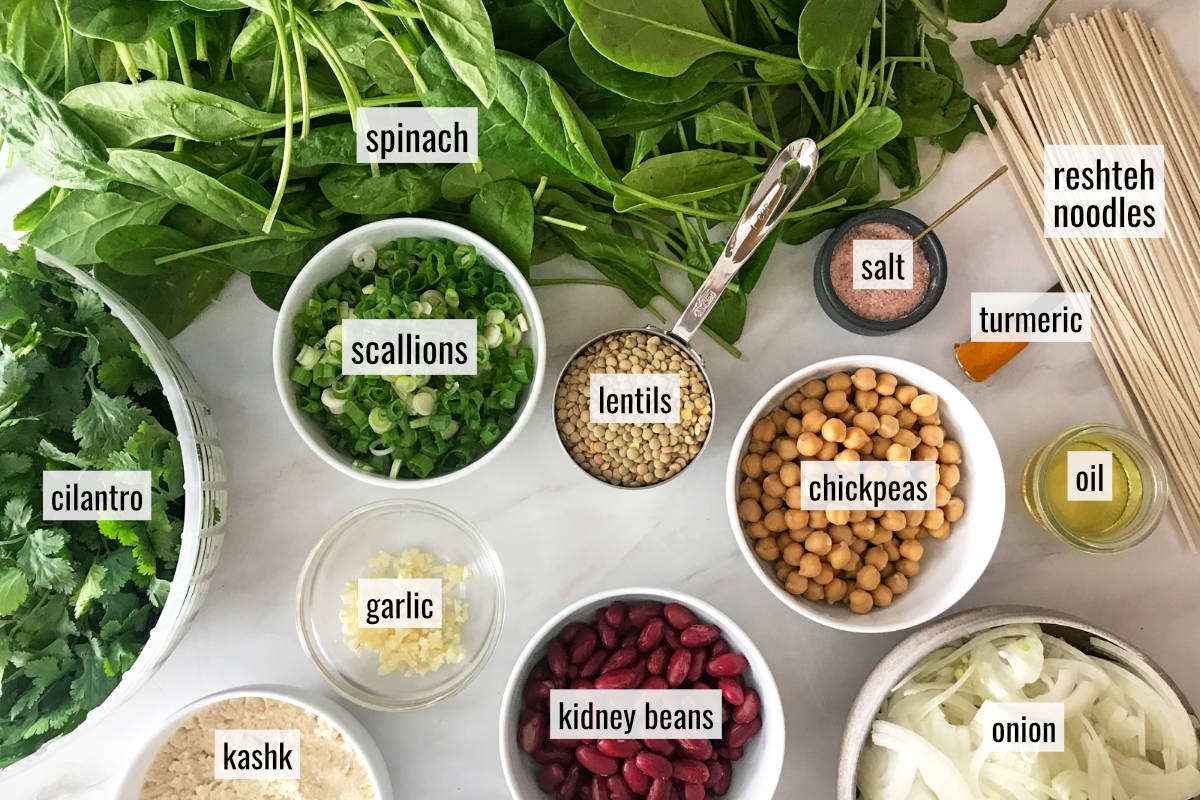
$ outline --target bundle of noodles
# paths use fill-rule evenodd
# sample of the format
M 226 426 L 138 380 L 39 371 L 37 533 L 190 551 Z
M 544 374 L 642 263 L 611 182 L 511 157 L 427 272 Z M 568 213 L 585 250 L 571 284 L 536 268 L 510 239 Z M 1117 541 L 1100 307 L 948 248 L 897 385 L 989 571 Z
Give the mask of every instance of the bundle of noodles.
M 987 131 L 994 149 L 1008 166 L 1022 203 L 1035 225 L 1042 225 L 1043 149 L 1046 145 L 1162 145 L 1165 159 L 1166 236 L 1162 238 L 1051 238 L 1042 240 L 1066 291 L 1092 293 L 1093 346 L 1131 423 L 1155 443 L 1169 466 L 1173 482 L 1172 509 L 1193 550 L 1200 544 L 1200 308 L 1200 109 L 1178 74 L 1161 39 L 1135 13 L 1104 10 L 1082 19 L 1076 18 L 1038 38 L 1017 67 L 1000 71 L 1002 82 L 996 94 L 986 88 L 985 99 L 997 122 Z

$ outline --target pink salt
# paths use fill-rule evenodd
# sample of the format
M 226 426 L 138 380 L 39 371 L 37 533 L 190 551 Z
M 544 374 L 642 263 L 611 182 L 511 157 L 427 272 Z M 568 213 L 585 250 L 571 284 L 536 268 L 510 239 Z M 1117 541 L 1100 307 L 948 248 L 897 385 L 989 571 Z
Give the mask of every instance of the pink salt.
M 872 222 L 854 227 L 836 244 L 829 269 L 834 292 L 852 313 L 863 318 L 878 321 L 896 320 L 912 312 L 920 303 L 928 291 L 931 269 L 920 245 L 914 246 L 914 262 L 912 266 L 913 284 L 911 289 L 891 289 L 867 290 L 854 288 L 853 240 L 908 240 L 912 238 L 906 231 L 890 223 Z

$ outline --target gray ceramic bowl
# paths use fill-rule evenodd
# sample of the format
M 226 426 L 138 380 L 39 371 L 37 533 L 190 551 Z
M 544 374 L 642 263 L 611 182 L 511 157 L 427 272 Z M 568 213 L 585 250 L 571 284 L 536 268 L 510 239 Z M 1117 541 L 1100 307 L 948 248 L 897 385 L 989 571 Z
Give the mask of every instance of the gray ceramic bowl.
M 1149 657 L 1115 635 L 1074 617 L 1042 608 L 1019 606 L 992 606 L 965 611 L 927 625 L 904 640 L 886 656 L 868 677 L 851 709 L 842 740 L 837 779 L 836 800 L 856 800 L 856 777 L 859 760 L 871 726 L 881 705 L 894 686 L 919 662 L 933 651 L 954 641 L 991 628 L 1018 623 L 1036 623 L 1049 633 L 1090 654 L 1106 657 L 1092 646 L 1092 638 L 1101 638 L 1117 646 L 1130 661 L 1142 663 L 1159 675 L 1174 690 L 1190 716 L 1193 726 L 1200 732 L 1200 720 L 1178 687 Z

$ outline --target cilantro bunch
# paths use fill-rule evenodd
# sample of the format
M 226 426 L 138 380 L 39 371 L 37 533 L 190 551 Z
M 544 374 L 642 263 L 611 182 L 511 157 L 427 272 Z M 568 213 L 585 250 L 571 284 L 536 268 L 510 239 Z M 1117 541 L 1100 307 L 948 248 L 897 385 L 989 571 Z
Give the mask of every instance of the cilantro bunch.
M 166 599 L 179 552 L 182 527 L 183 470 L 181 452 L 161 385 L 127 328 L 107 311 L 99 295 L 39 265 L 27 246 L 14 254 L 0 247 L 0 767 L 22 759 L 46 741 L 73 729 L 111 693 L 142 649 Z M 44 521 L 40 516 L 42 471 L 60 469 L 150 470 L 153 518 L 148 521 Z

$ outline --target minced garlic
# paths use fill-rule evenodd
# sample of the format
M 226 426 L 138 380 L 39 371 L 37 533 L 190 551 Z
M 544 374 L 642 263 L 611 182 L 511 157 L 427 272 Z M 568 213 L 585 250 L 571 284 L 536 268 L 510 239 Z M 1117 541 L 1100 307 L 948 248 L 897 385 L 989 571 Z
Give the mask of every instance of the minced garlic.
M 438 563 L 433 555 L 411 547 L 397 556 L 382 551 L 369 560 L 367 578 L 405 579 L 442 578 L 443 603 L 441 628 L 359 628 L 358 623 L 358 579 L 350 581 L 342 592 L 343 607 L 340 614 L 346 644 L 357 653 L 368 650 L 378 654 L 380 676 L 402 669 L 405 675 L 421 675 L 440 669 L 443 665 L 458 663 L 466 656 L 461 641 L 461 630 L 468 618 L 468 604 L 452 595 L 453 590 L 470 575 L 469 567 Z

